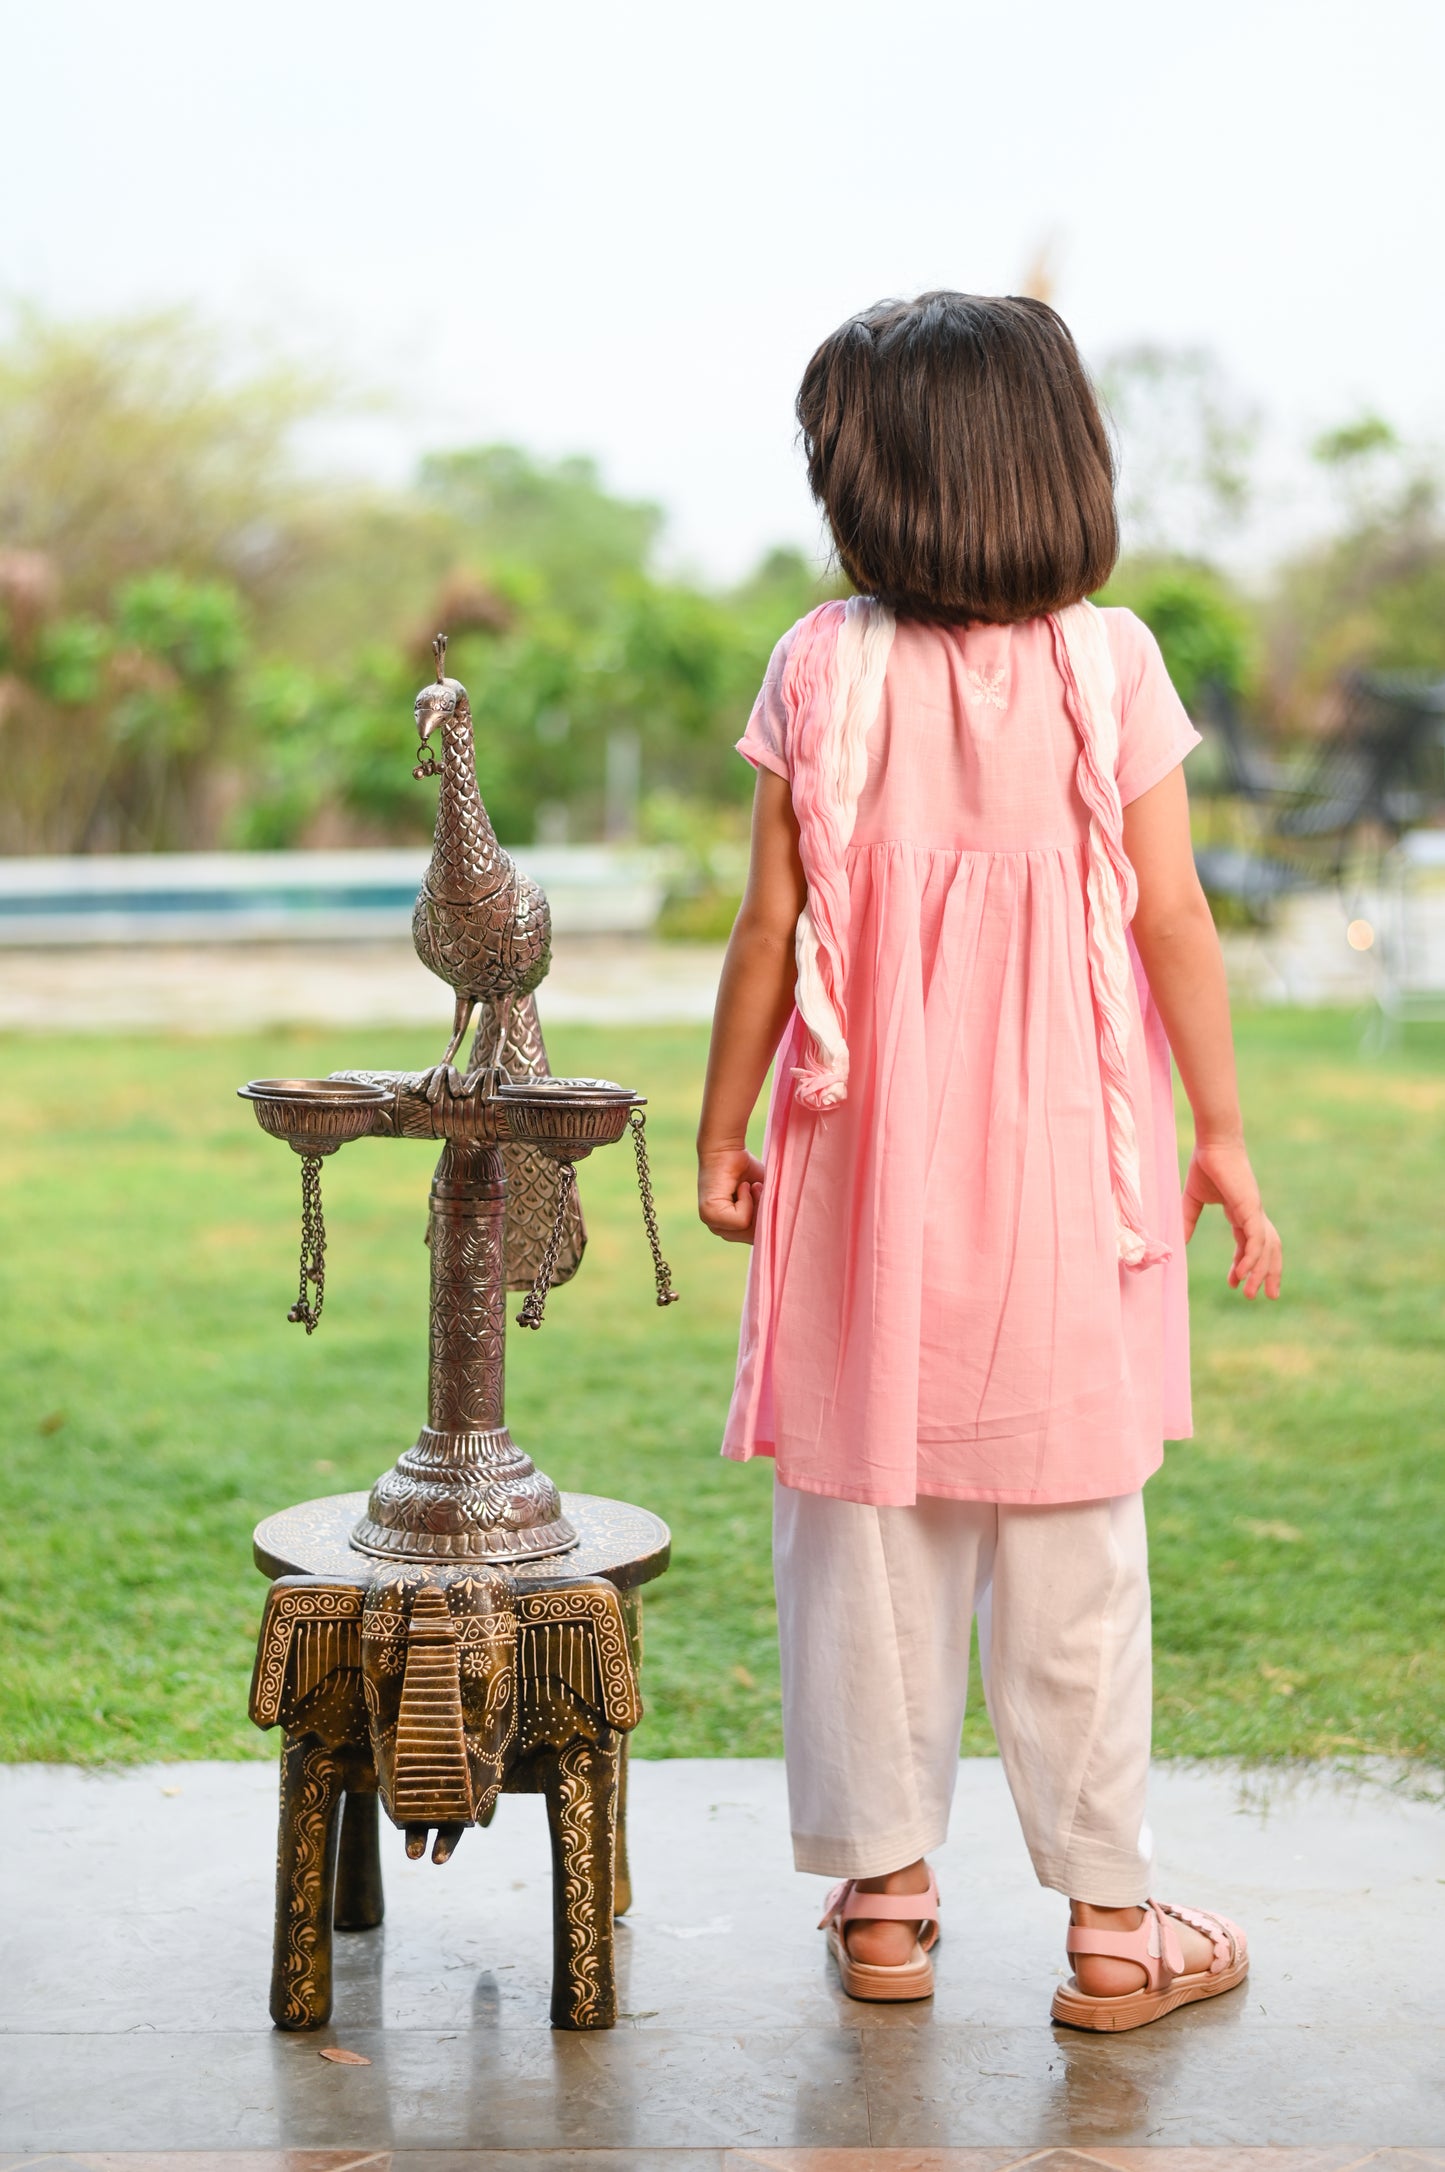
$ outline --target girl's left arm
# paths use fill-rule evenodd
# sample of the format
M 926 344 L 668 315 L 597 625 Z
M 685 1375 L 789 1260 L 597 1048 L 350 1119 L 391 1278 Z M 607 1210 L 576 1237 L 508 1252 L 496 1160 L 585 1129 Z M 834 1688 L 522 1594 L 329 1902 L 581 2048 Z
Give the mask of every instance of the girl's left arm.
M 747 1128 L 795 998 L 795 929 L 806 898 L 806 884 L 798 848 L 798 831 L 787 780 L 767 768 L 758 770 L 747 885 L 726 951 L 717 998 L 697 1140 L 699 1215 L 710 1231 L 730 1242 L 751 1242 L 763 1167 L 746 1147 Z

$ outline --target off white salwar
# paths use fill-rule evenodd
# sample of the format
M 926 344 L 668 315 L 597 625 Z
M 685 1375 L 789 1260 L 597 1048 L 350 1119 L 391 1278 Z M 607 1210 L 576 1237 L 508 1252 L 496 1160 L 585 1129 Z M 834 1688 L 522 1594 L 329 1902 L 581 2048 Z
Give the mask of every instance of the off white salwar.
M 1147 1545 L 1142 1495 L 1034 1507 L 920 1496 L 913 1506 L 880 1506 L 775 1487 L 774 1554 L 782 1664 L 784 1737 L 796 1867 L 837 1877 L 878 1877 L 924 1856 L 946 1838 L 966 1702 L 971 1625 L 977 1614 L 986 1702 L 1024 1835 L 1040 1883 L 1098 1907 L 1142 1903 L 1151 1885 L 1152 1843 L 1145 1820 L 1152 1691 Z

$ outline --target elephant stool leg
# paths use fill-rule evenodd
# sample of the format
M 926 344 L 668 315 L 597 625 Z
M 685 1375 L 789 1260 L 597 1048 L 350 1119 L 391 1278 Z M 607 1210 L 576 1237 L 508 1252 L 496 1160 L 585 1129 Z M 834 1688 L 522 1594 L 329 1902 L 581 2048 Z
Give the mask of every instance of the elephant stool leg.
M 288 1736 L 282 1752 L 275 1935 L 270 2010 L 275 2025 L 292 2031 L 320 2026 L 329 2019 L 332 2005 L 332 1934 L 338 1818 L 343 1792 L 342 1764 L 338 1754 L 314 1736 Z
M 633 1897 L 628 1854 L 627 1822 L 628 1766 L 628 1743 L 625 1734 L 620 1741 L 618 1759 L 618 1777 L 614 1853 L 614 1917 L 621 1918 L 630 1909 Z
M 381 1924 L 385 1912 L 379 1849 L 378 1800 L 375 1790 L 357 1791 L 347 1788 L 342 1812 L 335 1884 L 334 1927 L 342 1931 L 365 1931 Z
M 550 2016 L 555 2027 L 581 2030 L 613 2027 L 616 2017 L 613 1935 L 614 1849 L 620 1735 L 604 1726 L 595 1740 L 577 1739 L 543 1765 L 553 1862 L 554 1966 Z
M 624 1735 L 621 1741 L 616 1825 L 615 1884 L 614 1915 L 619 1918 L 625 1915 L 632 1905 L 633 1895 L 628 1848 L 627 1818 L 628 1796 L 628 1738 Z M 630 1656 L 635 1673 L 640 1677 L 643 1657 L 643 1630 L 642 1597 L 640 1589 L 633 1588 L 619 1592 L 620 1608 Z

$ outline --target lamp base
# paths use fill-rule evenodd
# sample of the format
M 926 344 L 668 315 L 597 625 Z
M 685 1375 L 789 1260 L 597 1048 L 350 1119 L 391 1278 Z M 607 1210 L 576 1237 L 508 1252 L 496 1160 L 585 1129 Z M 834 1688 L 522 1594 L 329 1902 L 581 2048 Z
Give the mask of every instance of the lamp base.
M 566 1551 L 577 1544 L 577 1532 L 563 1513 L 557 1488 L 518 1447 L 505 1426 L 489 1432 L 440 1432 L 426 1425 L 415 1444 L 377 1482 L 351 1538 L 352 1547 L 374 1557 L 400 1560 L 508 1563 Z

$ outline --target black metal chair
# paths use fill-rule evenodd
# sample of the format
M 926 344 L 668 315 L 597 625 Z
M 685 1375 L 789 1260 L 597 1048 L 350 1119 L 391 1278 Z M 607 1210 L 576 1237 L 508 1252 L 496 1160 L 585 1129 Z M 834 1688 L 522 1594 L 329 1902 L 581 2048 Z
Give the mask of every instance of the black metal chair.
M 1214 682 L 1200 693 L 1200 723 L 1212 734 L 1221 756 L 1221 792 L 1259 817 L 1259 827 L 1248 843 L 1202 847 L 1196 857 L 1206 889 L 1256 910 L 1293 889 L 1340 881 L 1365 857 L 1378 862 L 1405 832 L 1445 808 L 1445 682 L 1409 673 L 1357 672 L 1343 679 L 1341 722 L 1300 765 L 1285 765 L 1264 754 L 1248 737 L 1234 696 Z
M 1218 679 L 1203 681 L 1197 700 L 1196 722 L 1201 730 L 1216 743 L 1220 759 L 1216 791 L 1225 796 L 1271 805 L 1295 793 L 1294 770 L 1266 755 L 1247 733 L 1235 694 Z
M 1247 732 L 1236 695 L 1219 680 L 1204 681 L 1196 701 L 1196 719 L 1215 755 L 1215 766 L 1204 796 L 1245 813 L 1244 822 L 1231 821 L 1232 841 L 1213 841 L 1196 847 L 1195 858 L 1202 886 L 1212 899 L 1225 899 L 1242 908 L 1250 919 L 1263 919 L 1277 898 L 1306 886 L 1309 878 L 1299 867 L 1267 850 L 1274 813 L 1293 802 L 1297 792 L 1294 769 L 1266 754 Z
M 1363 841 L 1382 851 L 1396 843 L 1406 830 L 1427 820 L 1445 801 L 1439 770 L 1439 752 L 1445 744 L 1445 682 L 1412 674 L 1358 672 L 1343 680 L 1344 714 L 1339 727 L 1318 748 L 1300 779 L 1296 804 L 1280 809 L 1272 825 L 1278 841 L 1323 853 L 1325 872 L 1338 879 L 1351 853 Z

